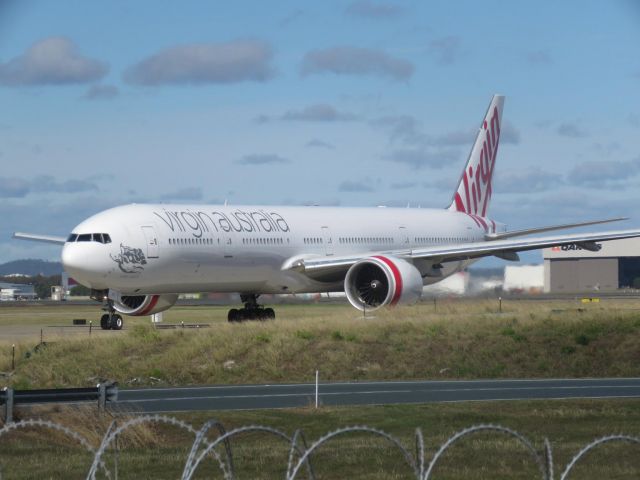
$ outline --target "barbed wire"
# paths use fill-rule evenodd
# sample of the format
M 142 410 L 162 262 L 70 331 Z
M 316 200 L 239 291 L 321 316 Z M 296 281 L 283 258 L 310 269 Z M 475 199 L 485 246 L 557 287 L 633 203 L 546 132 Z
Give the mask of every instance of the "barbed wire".
M 415 428 L 415 448 L 409 448 L 396 437 L 382 430 L 365 425 L 345 427 L 328 432 L 309 445 L 302 430 L 296 430 L 292 436 L 272 427 L 257 425 L 250 425 L 227 431 L 222 423 L 214 419 L 207 421 L 197 431 L 193 426 L 174 417 L 159 415 L 142 415 L 125 421 L 118 425 L 117 420 L 112 421 L 97 447 L 93 446 L 84 436 L 65 426 L 55 422 L 39 419 L 31 419 L 8 423 L 0 431 L 0 447 L 10 433 L 29 428 L 44 428 L 60 432 L 79 443 L 89 453 L 94 455 L 86 479 L 95 480 L 98 470 L 102 471 L 105 477 L 111 479 L 112 473 L 102 459 L 108 448 L 115 443 L 116 456 L 119 449 L 116 439 L 129 429 L 147 423 L 159 423 L 177 427 L 193 435 L 194 439 L 184 464 L 181 480 L 190 480 L 206 457 L 211 456 L 225 480 L 235 480 L 236 476 L 231 438 L 245 434 L 256 433 L 266 434 L 289 445 L 286 468 L 285 480 L 295 480 L 304 466 L 309 480 L 316 480 L 312 457 L 318 449 L 336 438 L 346 435 L 365 435 L 381 438 L 401 454 L 401 458 L 417 480 L 428 480 L 432 477 L 435 467 L 446 452 L 455 444 L 469 436 L 480 433 L 491 433 L 505 435 L 514 439 L 523 446 L 537 467 L 543 480 L 554 480 L 554 465 L 552 448 L 549 439 L 545 438 L 539 451 L 529 439 L 517 431 L 504 426 L 488 424 L 475 425 L 461 430 L 448 437 L 427 463 L 424 438 L 421 428 Z M 597 438 L 579 450 L 564 469 L 559 480 L 568 480 L 571 472 L 585 455 L 599 446 L 607 443 L 620 442 L 640 447 L 640 437 L 621 434 L 616 434 Z M 0 464 L 0 480 L 7 470 Z M 218 446 L 224 448 L 224 459 L 218 450 Z M 114 478 L 117 478 L 117 455 Z

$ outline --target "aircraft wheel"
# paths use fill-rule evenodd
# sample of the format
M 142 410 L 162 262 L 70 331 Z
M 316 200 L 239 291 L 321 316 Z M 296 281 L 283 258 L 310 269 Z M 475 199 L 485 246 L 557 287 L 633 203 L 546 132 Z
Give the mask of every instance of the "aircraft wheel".
M 109 315 L 107 314 L 105 314 L 101 316 L 100 323 L 101 329 L 106 330 L 107 330 L 110 328 L 109 319 Z
M 123 320 L 121 316 L 117 314 L 113 316 L 111 328 L 114 330 L 121 330 L 123 327 Z
M 240 317 L 239 310 L 237 309 L 230 309 L 228 313 L 228 322 L 234 323 L 240 321 Z
M 266 319 L 273 320 L 275 319 L 275 311 L 271 308 L 267 308 L 264 310 L 264 314 L 266 318 Z

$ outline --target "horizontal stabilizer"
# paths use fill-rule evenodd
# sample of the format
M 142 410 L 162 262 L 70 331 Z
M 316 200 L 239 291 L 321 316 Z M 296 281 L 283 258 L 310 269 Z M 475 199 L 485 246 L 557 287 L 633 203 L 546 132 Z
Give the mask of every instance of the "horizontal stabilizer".
M 574 228 L 593 225 L 608 223 L 626 220 L 629 218 L 623 217 L 616 218 L 569 224 L 565 224 L 552 226 L 548 226 L 529 229 L 517 230 L 505 232 L 487 234 L 485 237 L 486 240 L 502 240 L 515 237 L 558 230 Z
M 18 232 L 15 232 L 12 238 L 17 239 L 34 241 L 46 243 L 60 244 L 61 245 L 65 243 L 66 239 L 62 237 L 47 235 L 41 235 Z

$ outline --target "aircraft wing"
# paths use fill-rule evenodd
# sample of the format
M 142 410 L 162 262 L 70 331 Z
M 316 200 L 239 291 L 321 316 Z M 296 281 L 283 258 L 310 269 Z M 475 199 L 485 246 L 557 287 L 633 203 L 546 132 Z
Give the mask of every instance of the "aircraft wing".
M 48 235 L 42 235 L 25 233 L 19 232 L 15 232 L 12 237 L 13 238 L 17 239 L 35 241 L 47 243 L 60 244 L 64 244 L 67 240 L 63 237 L 54 236 Z
M 547 232 L 557 230 L 581 227 L 627 220 L 629 219 L 625 217 L 618 217 L 620 218 L 615 218 L 569 224 L 558 225 L 511 231 L 488 234 L 485 237 L 486 240 L 500 240 L 515 237 Z
M 333 257 L 317 257 L 293 259 L 285 264 L 283 268 L 302 272 L 313 278 L 322 280 L 327 279 L 335 279 L 360 259 L 376 255 L 391 255 L 410 260 L 415 259 L 429 259 L 436 263 L 474 259 L 487 256 L 495 256 L 509 260 L 518 260 L 518 252 L 572 244 L 576 244 L 587 250 L 596 251 L 600 248 L 595 242 L 640 237 L 640 230 L 622 230 L 616 231 L 594 233 L 562 235 L 533 238 L 484 241 L 479 242 L 426 247 L 413 249 L 372 252 L 356 255 Z

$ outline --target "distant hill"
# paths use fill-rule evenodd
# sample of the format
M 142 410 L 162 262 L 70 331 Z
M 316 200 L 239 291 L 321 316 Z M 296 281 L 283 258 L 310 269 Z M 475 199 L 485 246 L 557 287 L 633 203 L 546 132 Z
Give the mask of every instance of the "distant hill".
M 17 274 L 33 276 L 41 275 L 45 276 L 58 275 L 63 272 L 63 268 L 61 262 L 56 262 L 33 259 L 27 259 L 23 260 L 18 260 L 0 264 L 0 276 L 4 276 L 13 274 Z

